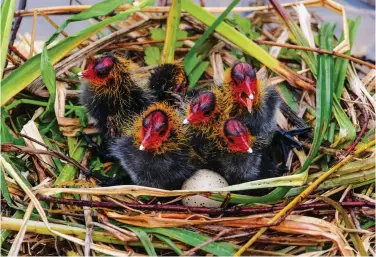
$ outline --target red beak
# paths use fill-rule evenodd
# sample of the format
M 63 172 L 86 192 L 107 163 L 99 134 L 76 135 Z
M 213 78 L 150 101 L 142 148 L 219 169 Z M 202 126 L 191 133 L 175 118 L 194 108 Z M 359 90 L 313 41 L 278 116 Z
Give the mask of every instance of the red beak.
M 247 96 L 247 98 L 245 100 L 243 97 L 242 101 L 247 108 L 250 113 L 252 110 L 253 102 L 255 98 L 255 90 L 257 86 L 257 79 L 252 79 L 248 77 L 246 77 L 244 82 L 242 83 L 242 87 L 243 91 Z

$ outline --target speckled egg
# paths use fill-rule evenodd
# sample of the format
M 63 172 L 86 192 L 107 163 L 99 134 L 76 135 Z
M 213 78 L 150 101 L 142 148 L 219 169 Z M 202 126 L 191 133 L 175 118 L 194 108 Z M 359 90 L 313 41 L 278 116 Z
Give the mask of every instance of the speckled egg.
M 227 181 L 220 175 L 210 170 L 204 169 L 200 169 L 182 185 L 182 190 L 196 190 L 214 188 L 218 188 L 227 187 L 228 185 Z M 189 197 L 185 197 L 182 201 L 183 205 L 189 207 L 207 207 L 216 208 L 221 206 L 221 202 L 209 199 L 202 196 L 191 196 Z

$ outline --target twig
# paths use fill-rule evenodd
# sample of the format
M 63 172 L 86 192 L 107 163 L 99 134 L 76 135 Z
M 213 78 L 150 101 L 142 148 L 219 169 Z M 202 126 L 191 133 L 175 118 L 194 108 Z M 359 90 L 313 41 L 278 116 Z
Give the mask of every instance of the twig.
M 9 45 L 9 50 L 11 51 L 19 57 L 22 61 L 26 62 L 28 59 L 28 58 L 24 56 L 21 52 L 19 52 L 17 48 L 10 44 Z
M 41 14 L 56 30 L 59 27 L 51 18 L 42 11 L 37 9 L 37 13 Z M 68 34 L 63 30 L 62 29 L 61 33 L 64 37 L 68 37 Z
M 362 128 L 356 139 L 348 149 L 344 155 L 344 157 L 348 156 L 355 148 L 362 138 L 363 136 L 366 132 L 368 126 L 369 120 L 369 114 L 367 110 L 363 105 L 359 103 L 358 105 L 361 109 L 363 113 L 364 119 L 363 127 Z
M 9 143 L 3 143 L 0 145 L 1 147 L 1 151 L 6 152 L 19 152 L 31 154 L 44 154 L 52 156 L 63 160 L 75 166 L 81 170 L 85 173 L 89 173 L 89 170 L 73 159 L 69 157 L 68 157 L 61 153 L 52 149 L 45 145 L 25 135 L 21 135 L 24 137 L 34 142 L 39 143 L 47 148 L 47 150 L 41 150 L 29 147 L 22 146 L 16 145 Z
M 245 215 L 277 211 L 282 209 L 286 206 L 266 207 L 242 208 L 235 208 L 233 207 L 228 209 L 218 208 L 194 207 L 188 207 L 177 205 L 151 204 L 128 203 L 123 201 L 116 200 L 123 205 L 134 209 L 154 211 L 169 211 L 174 212 L 197 213 L 216 215 L 217 214 L 239 215 L 243 214 Z M 83 207 L 85 206 L 97 208 L 112 208 L 117 209 L 121 208 L 118 203 L 112 202 L 87 201 L 81 200 L 57 198 L 43 195 L 37 195 L 38 199 L 43 201 L 56 203 L 58 204 L 73 205 Z M 354 201 L 352 202 L 347 202 L 339 203 L 343 208 L 366 207 L 374 208 L 376 204 L 371 202 L 363 201 Z M 324 203 L 314 203 L 312 204 L 305 204 L 297 207 L 296 210 L 315 209 L 322 209 L 331 208 L 331 205 Z
M 12 28 L 12 32 L 9 43 L 11 45 L 13 45 L 16 38 L 17 34 L 18 31 L 22 20 L 22 16 L 20 16 L 15 18 Z M 27 1 L 28 0 L 20 0 L 19 3 L 18 7 L 18 11 L 16 12 L 19 12 L 25 9 Z M 33 14 L 33 12 L 30 13 Z
M 29 54 L 28 58 L 32 58 L 34 54 L 35 41 L 35 37 L 37 24 L 37 13 L 38 12 L 34 11 L 33 18 L 32 28 L 32 32 L 30 46 Z
M 294 49 L 308 51 L 316 52 L 318 53 L 332 55 L 346 59 L 350 60 L 357 63 L 368 67 L 372 69 L 376 69 L 376 65 L 369 63 L 354 57 L 340 53 L 334 51 L 330 51 L 316 48 L 312 48 L 308 47 L 294 45 L 288 44 L 280 44 L 272 41 L 254 40 L 255 43 L 263 45 L 269 45 L 276 46 L 284 48 Z
M 119 43 L 107 46 L 101 50 L 106 51 L 120 48 L 125 47 L 133 46 L 137 45 L 154 44 L 158 43 L 162 43 L 165 41 L 163 40 L 149 40 L 149 41 L 131 42 L 123 43 Z M 195 40 L 201 37 L 201 35 L 195 35 L 197 36 L 193 36 L 182 38 L 178 38 L 177 41 L 194 40 Z

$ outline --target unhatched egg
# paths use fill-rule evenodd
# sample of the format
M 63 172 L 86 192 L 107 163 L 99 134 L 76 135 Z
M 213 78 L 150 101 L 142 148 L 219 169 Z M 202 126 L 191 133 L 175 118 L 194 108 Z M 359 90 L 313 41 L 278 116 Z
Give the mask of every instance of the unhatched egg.
M 228 185 L 227 181 L 220 175 L 210 170 L 204 169 L 200 169 L 182 185 L 182 190 L 198 190 L 203 189 L 218 188 L 227 187 Z M 182 200 L 183 206 L 194 207 L 209 207 L 216 208 L 221 206 L 221 202 L 209 199 L 202 196 L 195 195 L 197 196 L 192 196 L 186 197 Z

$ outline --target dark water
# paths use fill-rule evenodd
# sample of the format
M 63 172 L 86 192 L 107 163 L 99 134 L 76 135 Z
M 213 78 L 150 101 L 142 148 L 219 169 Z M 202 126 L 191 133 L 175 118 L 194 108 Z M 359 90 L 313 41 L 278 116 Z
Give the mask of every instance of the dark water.
M 337 0 L 337 2 L 344 5 L 346 9 L 347 17 L 353 19 L 360 15 L 361 19 L 361 22 L 356 41 L 353 50 L 353 54 L 361 56 L 365 54 L 368 58 L 375 59 L 375 12 L 374 7 L 358 0 Z M 339 15 L 325 8 L 318 7 L 320 8 L 310 8 L 309 10 L 313 11 L 320 16 L 326 21 L 337 23 L 336 34 L 339 35 L 342 29 L 342 17 Z M 46 40 L 55 30 L 43 17 L 38 17 L 36 40 Z M 69 5 L 70 1 L 68 0 L 56 0 L 52 1 L 42 0 L 28 0 L 26 9 L 29 9 L 41 7 Z M 31 34 L 32 26 L 32 17 L 25 17 L 21 25 L 19 32 L 23 34 L 27 32 Z M 67 34 L 71 34 L 90 24 L 88 21 L 71 24 L 66 30 Z M 232 1 L 228 0 L 203 0 L 207 6 L 216 6 L 225 7 Z M 65 15 L 56 15 L 51 17 L 57 24 L 61 24 L 69 17 Z M 238 6 L 248 6 L 249 3 L 255 1 L 245 0 L 241 0 Z M 84 4 L 92 4 L 98 2 L 98 0 L 80 0 Z M 291 2 L 295 0 L 281 0 L 282 3 Z M 72 4 L 77 4 L 74 0 Z

